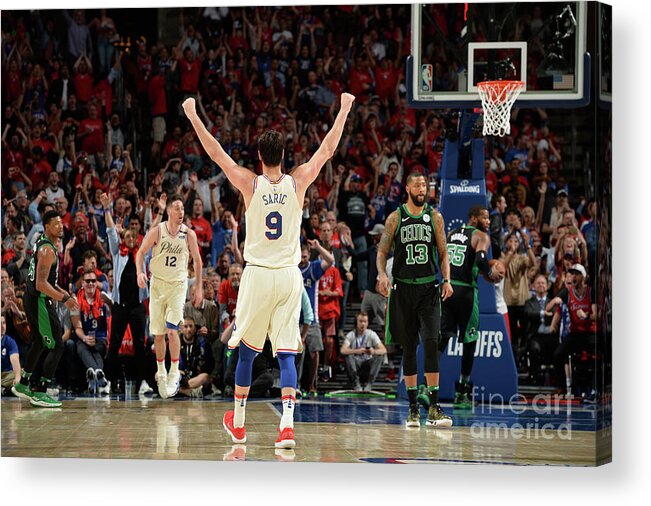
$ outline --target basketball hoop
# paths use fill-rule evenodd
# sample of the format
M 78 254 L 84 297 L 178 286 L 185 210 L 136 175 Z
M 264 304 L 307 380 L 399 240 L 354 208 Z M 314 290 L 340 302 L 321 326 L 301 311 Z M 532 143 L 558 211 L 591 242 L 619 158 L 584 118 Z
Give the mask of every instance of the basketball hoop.
M 524 81 L 508 81 L 487 81 L 478 83 L 477 87 L 482 103 L 484 114 L 483 131 L 483 135 L 494 135 L 502 137 L 510 133 L 510 114 L 513 104 L 525 86 Z

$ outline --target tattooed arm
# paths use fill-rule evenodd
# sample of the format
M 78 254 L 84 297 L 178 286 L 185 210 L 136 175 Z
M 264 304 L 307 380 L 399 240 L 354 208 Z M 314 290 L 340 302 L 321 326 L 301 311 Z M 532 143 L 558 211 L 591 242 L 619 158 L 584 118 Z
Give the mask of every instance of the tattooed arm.
M 378 275 L 376 287 L 376 291 L 387 298 L 389 292 L 390 284 L 386 271 L 387 261 L 388 256 L 393 243 L 393 239 L 398 226 L 398 219 L 399 221 L 398 211 L 393 211 L 385 221 L 385 229 L 378 245 L 376 264 Z

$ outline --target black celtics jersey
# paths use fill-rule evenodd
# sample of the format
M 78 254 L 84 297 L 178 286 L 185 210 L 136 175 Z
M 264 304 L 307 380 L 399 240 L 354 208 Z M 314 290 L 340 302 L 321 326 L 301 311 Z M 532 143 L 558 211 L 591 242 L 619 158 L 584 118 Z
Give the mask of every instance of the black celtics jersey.
M 58 251 L 55 245 L 54 245 L 44 233 L 34 246 L 34 250 L 30 260 L 26 286 L 26 291 L 31 295 L 37 296 L 42 294 L 36 288 L 36 275 L 38 259 L 38 252 L 42 246 L 46 246 L 50 247 L 54 250 L 56 260 L 51 266 L 48 275 L 48 281 L 54 288 L 57 284 L 58 274 Z
M 425 206 L 423 212 L 417 216 L 411 215 L 407 210 L 405 205 L 401 205 L 398 209 L 398 217 L 399 221 L 394 238 L 394 258 L 392 270 L 392 275 L 394 279 L 410 282 L 411 281 L 434 277 L 437 273 L 435 227 L 432 221 L 432 209 L 429 205 Z
M 447 245 L 449 259 L 451 272 L 451 284 L 454 285 L 477 287 L 477 281 L 478 267 L 475 262 L 475 251 L 472 247 L 471 243 L 472 235 L 477 229 L 470 226 L 464 225 L 453 230 L 448 234 Z

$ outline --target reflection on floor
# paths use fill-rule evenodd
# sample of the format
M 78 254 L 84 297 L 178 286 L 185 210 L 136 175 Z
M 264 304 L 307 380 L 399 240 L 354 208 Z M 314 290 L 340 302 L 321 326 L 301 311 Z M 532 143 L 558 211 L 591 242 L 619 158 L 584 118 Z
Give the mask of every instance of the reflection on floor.
M 143 398 L 133 400 L 89 398 L 64 399 L 64 408 L 50 410 L 34 408 L 14 398 L 2 398 L 2 456 L 211 460 L 403 463 L 483 463 L 525 465 L 572 465 L 587 466 L 610 461 L 610 428 L 600 422 L 609 407 L 585 408 L 560 406 L 552 401 L 536 405 L 480 406 L 471 411 L 456 411 L 444 404 L 444 409 L 454 418 L 453 429 L 435 429 L 425 426 L 425 410 L 420 429 L 408 429 L 403 425 L 407 407 L 403 401 L 351 399 L 298 401 L 295 414 L 297 449 L 280 451 L 273 448 L 282 406 L 278 400 L 250 401 L 247 406 L 246 423 L 248 440 L 246 445 L 232 445 L 222 426 L 222 415 L 232 404 L 228 401 Z

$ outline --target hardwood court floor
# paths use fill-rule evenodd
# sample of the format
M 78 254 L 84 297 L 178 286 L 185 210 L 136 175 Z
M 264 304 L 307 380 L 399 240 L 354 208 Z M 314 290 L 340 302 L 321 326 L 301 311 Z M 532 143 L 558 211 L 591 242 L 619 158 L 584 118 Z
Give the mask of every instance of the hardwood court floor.
M 444 404 L 445 410 L 453 416 L 455 426 L 451 429 L 407 429 L 402 422 L 406 413 L 406 405 L 403 401 L 352 399 L 299 401 L 295 409 L 297 449 L 278 451 L 273 448 L 282 406 L 279 400 L 250 401 L 247 406 L 246 423 L 248 440 L 246 445 L 232 445 L 222 426 L 222 414 L 233 405 L 228 401 L 143 398 L 131 400 L 113 399 L 82 398 L 64 399 L 64 408 L 51 410 L 35 408 L 15 398 L 2 398 L 2 457 L 122 458 L 192 460 L 229 460 L 402 463 L 471 463 L 561 465 L 589 466 L 610 460 L 609 449 L 597 443 L 610 437 L 609 429 L 598 424 L 597 410 L 576 408 L 545 414 L 526 407 L 516 413 L 488 407 L 476 408 L 474 412 L 456 412 Z

